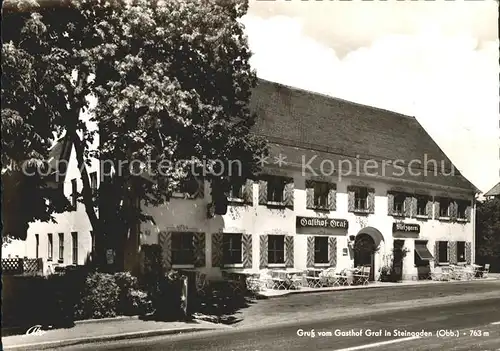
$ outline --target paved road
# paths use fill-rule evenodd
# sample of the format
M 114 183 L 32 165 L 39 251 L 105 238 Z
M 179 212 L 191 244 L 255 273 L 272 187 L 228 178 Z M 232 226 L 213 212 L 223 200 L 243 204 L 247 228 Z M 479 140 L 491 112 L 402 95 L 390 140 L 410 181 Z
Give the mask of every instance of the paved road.
M 240 351 L 326 350 L 330 351 L 337 350 L 349 351 L 360 350 L 467 350 L 500 351 L 500 324 L 491 324 L 500 321 L 500 297 L 429 307 L 424 307 L 388 312 L 378 312 L 367 316 L 311 322 L 300 322 L 282 325 L 243 327 L 222 331 L 214 331 L 152 338 L 141 340 L 133 340 L 68 347 L 63 350 L 151 350 L 165 351 L 169 350 Z M 411 332 L 423 332 L 433 334 L 417 339 L 412 337 Z M 437 331 L 448 331 L 456 336 L 437 337 Z M 399 330 L 400 335 L 394 335 L 394 330 Z M 303 330 L 303 336 L 299 336 L 299 330 Z M 344 336 L 334 335 L 345 332 Z M 369 329 L 373 335 L 368 334 Z

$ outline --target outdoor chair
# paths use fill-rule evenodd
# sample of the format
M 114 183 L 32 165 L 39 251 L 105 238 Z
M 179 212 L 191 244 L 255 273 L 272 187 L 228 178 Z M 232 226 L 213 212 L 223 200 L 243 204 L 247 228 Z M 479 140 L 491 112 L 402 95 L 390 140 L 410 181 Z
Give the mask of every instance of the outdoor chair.
M 294 274 L 291 276 L 290 285 L 293 289 L 299 289 L 305 286 L 305 275 L 303 271 L 302 273 L 298 273 Z
M 246 279 L 247 290 L 252 292 L 256 292 L 261 291 L 265 289 L 265 285 L 263 285 L 260 279 L 260 274 L 255 274 L 248 276 Z
M 482 274 L 483 279 L 484 278 L 488 278 L 488 276 L 490 268 L 490 264 L 485 264 Z
M 197 272 L 195 279 L 195 282 L 196 292 L 198 296 L 204 296 L 206 295 L 206 291 L 208 284 L 207 285 L 206 275 L 205 273 L 201 273 Z
M 325 283 L 325 285 L 329 286 L 329 287 L 337 285 L 339 280 L 337 276 L 336 275 L 335 268 L 329 268 L 324 271 L 323 270 L 323 275 Z
M 234 275 L 223 271 L 222 275 L 224 279 L 227 283 L 231 291 L 235 294 L 241 294 L 242 292 L 242 281 L 234 278 Z
M 320 276 L 322 272 L 316 276 L 315 271 L 308 271 L 305 278 L 307 283 L 307 286 L 311 288 L 318 288 L 322 287 L 324 281 L 322 276 Z
M 288 285 L 288 280 L 285 274 L 283 274 L 280 272 L 271 271 L 272 281 L 272 288 L 278 290 L 282 289 L 286 289 L 289 284 Z
M 369 284 L 369 279 L 371 268 L 370 266 L 363 266 L 360 273 L 353 274 L 353 277 L 356 284 L 367 285 Z

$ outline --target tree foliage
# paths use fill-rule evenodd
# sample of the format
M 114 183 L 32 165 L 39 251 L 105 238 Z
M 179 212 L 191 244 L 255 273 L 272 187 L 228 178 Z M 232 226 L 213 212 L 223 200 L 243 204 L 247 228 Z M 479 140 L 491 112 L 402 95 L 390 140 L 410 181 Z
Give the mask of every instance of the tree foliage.
M 138 220 L 150 219 L 133 206 L 137 197 L 149 205 L 164 204 L 182 181 L 206 170 L 211 160 L 220 160 L 225 167 L 204 173 L 205 179 L 214 183 L 223 191 L 236 176 L 251 177 L 258 171 L 257 156 L 266 152 L 265 141 L 249 133 L 256 120 L 248 108 L 251 90 L 256 85 L 256 77 L 249 64 L 250 53 L 242 25 L 237 21 L 248 9 L 247 1 L 240 1 L 75 0 L 58 7 L 35 7 L 32 2 L 22 4 L 30 10 L 4 12 L 4 44 L 2 69 L 8 73 L 5 88 L 2 80 L 2 127 L 4 127 L 4 111 L 9 117 L 5 122 L 7 140 L 1 142 L 8 158 L 19 162 L 31 158 L 42 160 L 46 159 L 48 142 L 53 134 L 62 132 L 70 138 L 75 148 L 84 188 L 78 201 L 83 202 L 95 232 L 107 232 L 106 228 L 122 223 L 124 231 Z M 106 178 L 97 196 L 92 195 L 86 166 L 93 157 L 113 164 L 114 175 Z M 137 176 L 130 171 L 130 164 L 134 159 L 150 165 L 147 175 Z M 100 142 L 97 149 L 90 148 L 97 131 L 92 125 L 98 126 Z M 238 160 L 238 169 L 227 167 L 230 160 Z M 90 123 L 83 122 L 82 111 L 90 116 Z M 106 209 L 97 217 L 95 208 L 99 206 Z M 89 95 L 96 99 L 95 107 L 89 105 Z
M 476 210 L 476 236 L 477 254 L 484 259 L 496 259 L 500 264 L 500 198 L 489 199 L 483 202 L 478 202 Z

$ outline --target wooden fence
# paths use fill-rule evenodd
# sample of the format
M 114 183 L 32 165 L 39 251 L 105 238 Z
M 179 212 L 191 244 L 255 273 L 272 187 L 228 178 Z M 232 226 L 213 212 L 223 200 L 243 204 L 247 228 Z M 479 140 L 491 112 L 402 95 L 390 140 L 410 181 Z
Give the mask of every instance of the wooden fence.
M 22 258 L 2 258 L 1 263 L 2 270 L 2 274 L 9 275 L 32 275 L 43 274 L 43 260 L 40 258 L 36 259 Z

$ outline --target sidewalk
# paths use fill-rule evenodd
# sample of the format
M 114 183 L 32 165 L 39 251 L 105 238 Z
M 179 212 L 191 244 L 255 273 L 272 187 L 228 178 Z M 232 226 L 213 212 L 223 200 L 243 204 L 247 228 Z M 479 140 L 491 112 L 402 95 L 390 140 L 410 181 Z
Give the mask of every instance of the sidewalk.
M 106 341 L 129 339 L 181 333 L 226 328 L 230 328 L 224 325 L 216 324 L 202 321 L 182 322 L 169 322 L 143 321 L 136 317 L 121 317 L 98 320 L 81 321 L 75 322 L 74 328 L 50 330 L 44 332 L 43 335 L 18 335 L 2 337 L 3 349 L 17 350 L 24 349 L 41 350 L 64 346 Z
M 417 286 L 437 284 L 455 284 L 465 282 L 457 280 L 445 281 L 421 280 L 423 281 L 405 281 L 396 283 L 386 282 L 372 282 L 367 285 L 356 285 L 346 286 L 328 287 L 318 288 L 302 287 L 301 289 L 293 290 L 276 290 L 270 289 L 264 290 L 258 293 L 258 296 L 262 298 L 268 298 L 279 297 L 287 295 L 320 292 L 339 291 L 363 289 L 368 289 L 389 287 L 396 286 Z M 490 274 L 489 278 L 473 280 L 473 282 L 485 282 L 500 279 L 500 274 Z

